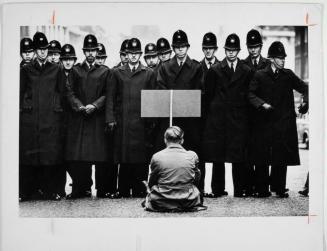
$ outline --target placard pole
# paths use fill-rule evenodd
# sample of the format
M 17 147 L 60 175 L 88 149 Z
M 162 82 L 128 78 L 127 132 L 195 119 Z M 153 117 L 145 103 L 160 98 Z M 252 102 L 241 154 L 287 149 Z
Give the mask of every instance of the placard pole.
M 170 90 L 170 118 L 169 125 L 171 128 L 172 124 L 172 119 L 173 105 L 173 90 Z

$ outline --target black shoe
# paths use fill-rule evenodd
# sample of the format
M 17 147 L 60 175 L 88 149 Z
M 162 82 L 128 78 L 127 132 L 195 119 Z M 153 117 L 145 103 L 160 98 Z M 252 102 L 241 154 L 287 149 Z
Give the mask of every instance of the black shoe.
M 289 194 L 284 192 L 276 192 L 276 195 L 280 198 L 288 198 L 289 196 Z
M 47 200 L 60 201 L 61 199 L 60 195 L 56 193 L 52 193 L 50 194 L 45 194 L 43 198 L 45 200 Z
M 113 198 L 113 196 L 112 198 L 113 194 L 107 192 L 97 191 L 96 197 L 99 198 L 111 198 L 109 199 Z
M 306 197 L 308 197 L 309 193 L 309 190 L 305 189 L 303 191 L 299 191 L 298 193 Z
M 270 197 L 272 195 L 271 192 L 259 192 L 255 194 L 255 197 L 259 198 L 263 198 Z
M 241 198 L 246 197 L 245 194 L 246 193 L 240 192 L 234 192 L 234 197 L 236 197 Z
M 273 187 L 271 188 L 270 189 L 271 192 L 275 192 L 275 194 L 277 190 Z M 284 193 L 289 191 L 288 187 L 287 189 L 286 187 L 283 191 Z
M 227 196 L 228 194 L 228 192 L 224 191 L 220 191 L 222 192 L 212 193 L 212 197 L 213 196 L 212 198 L 219 198 L 217 197 Z
M 70 194 L 66 196 L 66 199 L 70 200 L 75 199 L 84 198 L 91 197 L 92 195 L 91 191 L 85 191 L 83 192 L 73 192 Z

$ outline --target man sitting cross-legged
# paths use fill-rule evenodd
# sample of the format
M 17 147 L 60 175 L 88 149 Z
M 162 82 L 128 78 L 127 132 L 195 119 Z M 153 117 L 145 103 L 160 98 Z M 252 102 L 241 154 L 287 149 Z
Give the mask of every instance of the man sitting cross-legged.
M 167 129 L 164 135 L 164 139 L 166 146 L 165 150 L 160 151 L 153 155 L 150 166 L 151 170 L 148 183 L 149 189 L 144 205 L 147 211 L 195 211 L 207 209 L 202 205 L 202 199 L 199 191 L 197 187 L 201 174 L 198 168 L 198 157 L 195 152 L 186 150 L 182 147 L 183 141 L 183 136 L 184 132 L 178 126 L 172 126 Z

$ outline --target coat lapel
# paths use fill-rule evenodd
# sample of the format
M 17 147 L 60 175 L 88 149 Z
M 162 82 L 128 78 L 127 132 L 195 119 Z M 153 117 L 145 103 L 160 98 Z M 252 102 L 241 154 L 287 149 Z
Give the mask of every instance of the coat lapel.
M 235 71 L 232 76 L 231 81 L 231 82 L 235 82 L 236 81 L 241 77 L 243 73 L 243 69 L 241 60 L 238 59 L 238 60 Z
M 222 73 L 223 72 L 225 76 L 229 79 L 232 77 L 232 72 L 228 65 L 226 58 L 221 62 Z

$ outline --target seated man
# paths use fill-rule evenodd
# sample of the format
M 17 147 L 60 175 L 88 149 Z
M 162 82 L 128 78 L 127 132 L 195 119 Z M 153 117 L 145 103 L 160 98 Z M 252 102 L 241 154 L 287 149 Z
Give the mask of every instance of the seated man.
M 198 157 L 195 152 L 186 150 L 182 147 L 183 141 L 183 136 L 184 132 L 177 126 L 172 126 L 167 129 L 164 135 L 164 140 L 167 147 L 153 155 L 150 166 L 151 170 L 149 181 L 149 189 L 144 205 L 147 211 L 196 211 L 206 209 L 206 207 L 202 206 L 202 201 L 200 193 L 196 186 L 200 178 L 200 172 L 197 166 L 198 164 Z

